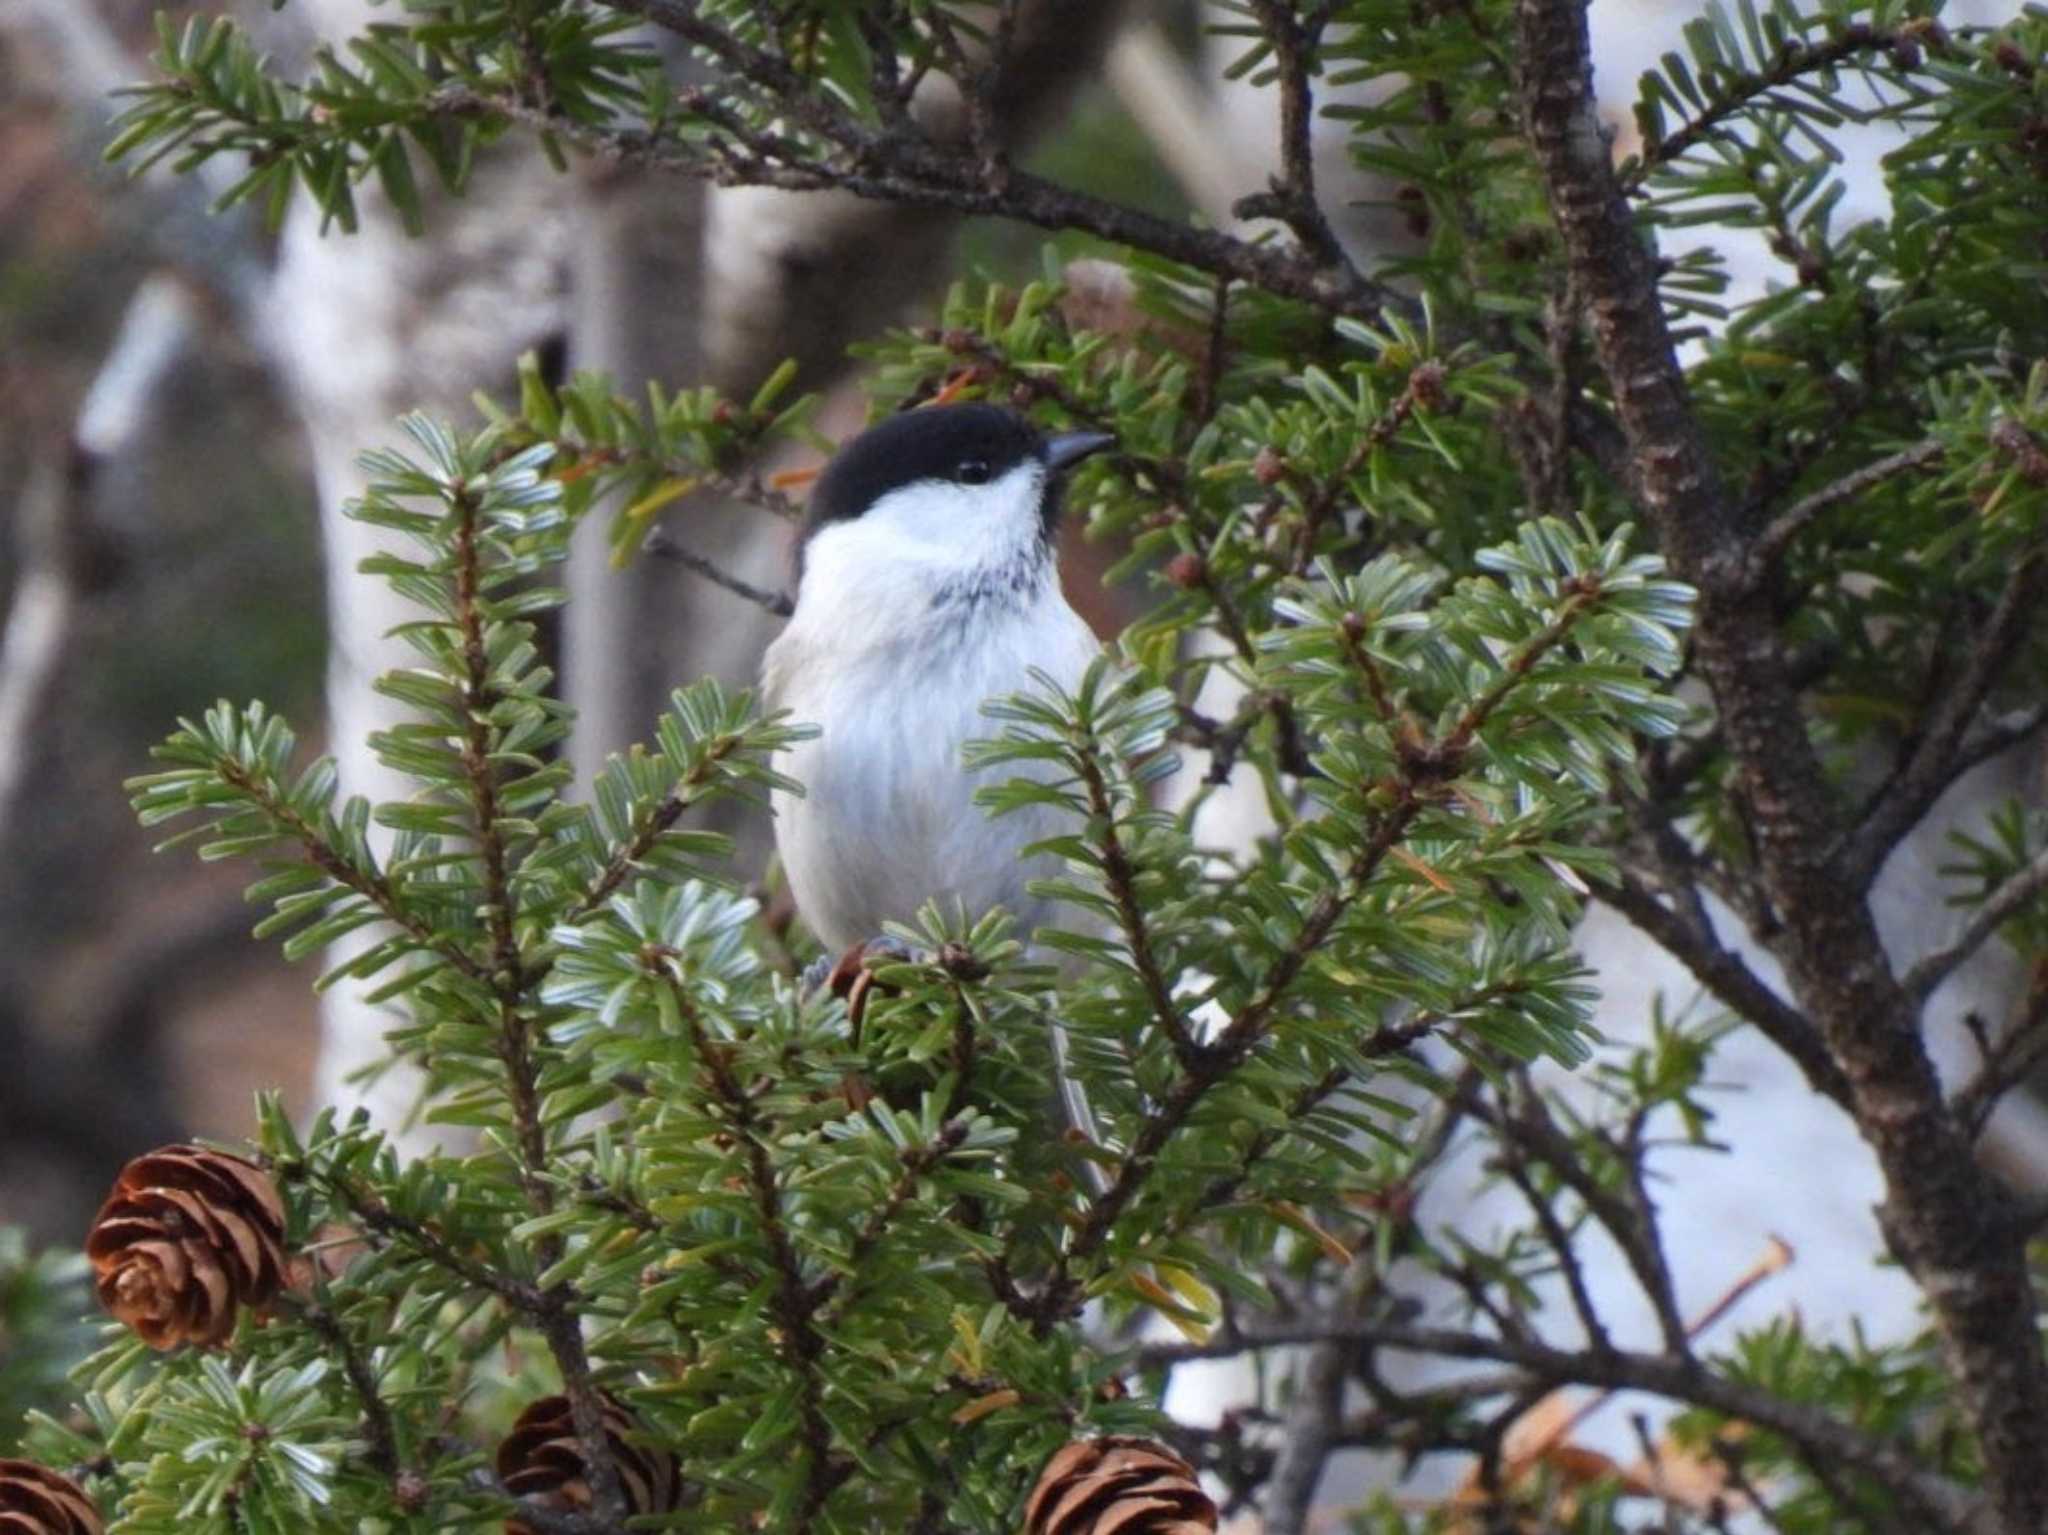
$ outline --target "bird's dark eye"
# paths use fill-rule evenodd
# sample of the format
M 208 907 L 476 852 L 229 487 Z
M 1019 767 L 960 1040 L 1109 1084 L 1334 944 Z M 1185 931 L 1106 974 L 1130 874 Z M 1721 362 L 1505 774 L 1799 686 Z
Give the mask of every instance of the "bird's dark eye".
M 982 485 L 991 479 L 991 465 L 984 459 L 967 459 L 960 463 L 956 471 L 956 479 L 961 483 L 972 485 Z

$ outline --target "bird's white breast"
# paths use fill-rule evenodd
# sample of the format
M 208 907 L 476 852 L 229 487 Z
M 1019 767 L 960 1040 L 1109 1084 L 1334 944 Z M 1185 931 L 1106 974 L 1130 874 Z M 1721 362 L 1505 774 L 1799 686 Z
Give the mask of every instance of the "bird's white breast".
M 791 749 L 776 765 L 805 785 L 805 797 L 775 794 L 776 839 L 800 911 L 818 937 L 835 949 L 878 935 L 884 921 L 909 922 L 926 899 L 963 905 L 970 919 L 999 904 L 1021 919 L 1025 935 L 1048 914 L 1025 890 L 1026 881 L 1054 872 L 1053 859 L 1021 860 L 1020 847 L 1053 833 L 1058 821 L 1051 811 L 1026 810 L 992 822 L 972 798 L 977 786 L 1021 771 L 1009 766 L 971 775 L 961 763 L 964 745 L 999 728 L 980 712 L 987 699 L 1031 688 L 1030 670 L 1037 667 L 1071 689 L 1098 651 L 1096 639 L 1062 596 L 1050 560 L 1034 549 L 996 547 L 991 557 L 965 563 L 948 550 L 888 545 L 889 529 L 864 520 L 824 529 L 811 542 L 796 614 L 764 658 L 766 704 L 820 727 L 820 735 Z

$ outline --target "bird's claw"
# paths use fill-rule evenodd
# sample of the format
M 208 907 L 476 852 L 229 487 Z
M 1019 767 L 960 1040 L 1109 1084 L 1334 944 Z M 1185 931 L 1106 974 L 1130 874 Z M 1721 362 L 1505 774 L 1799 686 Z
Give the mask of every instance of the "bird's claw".
M 838 955 L 824 954 L 815 957 L 804 969 L 800 978 L 800 994 L 808 999 L 823 986 L 842 998 L 846 997 L 862 970 L 874 968 L 878 964 L 906 962 L 918 958 L 917 951 L 901 940 L 888 936 L 878 936 L 852 945 Z
M 822 954 L 804 970 L 801 995 L 808 998 L 823 987 L 847 1003 L 852 1042 L 859 1043 L 868 995 L 873 985 L 873 970 L 880 964 L 910 961 L 918 957 L 916 950 L 898 938 L 879 936 L 853 945 L 836 957 Z

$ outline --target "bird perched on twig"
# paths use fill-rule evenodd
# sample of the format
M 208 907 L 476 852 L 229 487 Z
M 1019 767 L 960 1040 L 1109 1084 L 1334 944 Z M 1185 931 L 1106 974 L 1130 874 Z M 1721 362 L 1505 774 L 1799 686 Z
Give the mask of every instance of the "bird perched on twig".
M 804 785 L 805 795 L 775 794 L 775 839 L 799 912 L 835 954 L 877 938 L 888 920 L 907 924 L 927 900 L 961 904 L 971 916 L 1000 904 L 1017 917 L 1026 935 L 1050 913 L 1026 883 L 1056 872 L 1056 859 L 1022 856 L 1023 847 L 1055 833 L 1054 811 L 1026 809 L 993 821 L 972 800 L 979 781 L 962 763 L 965 744 L 992 731 L 980 708 L 987 700 L 1029 688 L 1034 668 L 1071 689 L 1100 651 L 1096 637 L 1062 593 L 1053 550 L 1064 473 L 1114 440 L 1093 431 L 1046 436 L 1016 413 L 980 403 L 923 408 L 887 419 L 844 445 L 814 485 L 801 547 L 795 613 L 763 661 L 764 702 L 820 727 L 819 736 L 794 746 L 779 766 Z M 1070 1094 L 1069 1120 L 1090 1131 Z

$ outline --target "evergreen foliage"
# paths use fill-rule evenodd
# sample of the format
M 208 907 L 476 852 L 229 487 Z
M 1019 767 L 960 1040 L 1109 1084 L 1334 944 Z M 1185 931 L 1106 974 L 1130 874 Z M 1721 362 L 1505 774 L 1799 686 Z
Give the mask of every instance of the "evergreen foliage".
M 1968 31 L 1907 0 L 1713 7 L 1641 86 L 1639 151 L 1609 173 L 1642 231 L 1761 229 L 1785 279 L 1759 298 L 1731 298 L 1712 249 L 1650 269 L 1650 320 L 1698 323 L 1680 427 L 1643 400 L 1662 375 L 1619 368 L 1632 320 L 1558 180 L 1571 148 L 1543 116 L 1571 79 L 1545 30 L 1568 6 L 1245 0 L 1212 8 L 1280 103 L 1282 172 L 1249 206 L 1287 233 L 1253 242 L 1139 215 L 997 164 L 984 141 L 933 142 L 908 111 L 919 78 L 950 74 L 982 105 L 1021 15 L 1015 5 L 414 0 L 289 82 L 225 19 L 172 28 L 109 153 L 181 166 L 233 152 L 274 217 L 301 187 L 344 229 L 366 181 L 421 220 L 420 166 L 459 192 L 478 151 L 509 132 L 727 182 L 828 187 L 1100 236 L 1128 262 L 1139 318 L 1116 335 L 1077 327 L 1057 267 L 1022 288 L 964 280 L 932 321 L 871 345 L 878 407 L 973 391 L 1119 441 L 1080 471 L 1069 503 L 1159 598 L 1083 685 L 995 701 L 975 762 L 1034 769 L 983 794 L 989 814 L 1050 802 L 1070 812 L 1055 928 L 1019 934 L 1002 914 L 925 909 L 855 1032 L 771 929 L 697 807 L 783 785 L 774 759 L 805 730 L 705 681 L 679 690 L 650 740 L 579 791 L 560 750 L 572 727 L 536 636 L 568 540 L 614 490 L 619 556 L 703 488 L 791 511 L 747 466 L 764 443 L 809 432 L 783 373 L 743 403 L 679 385 L 526 379 L 475 431 L 414 417 L 353 514 L 410 541 L 364 568 L 411 603 L 414 664 L 381 684 L 411 715 L 373 745 L 416 788 L 403 802 L 350 800 L 261 704 L 224 704 L 171 736 L 134 804 L 208 857 L 254 860 L 263 931 L 303 958 L 364 927 L 380 936 L 319 983 L 373 984 L 398 1017 L 391 1049 L 432 1074 L 428 1120 L 475 1136 L 470 1150 L 402 1160 L 366 1122 L 262 1113 L 259 1144 L 288 1204 L 303 1282 L 222 1357 L 111 1342 L 83 1371 L 83 1415 L 30 1437 L 52 1463 L 83 1466 L 122 1531 L 489 1528 L 509 1513 L 491 1444 L 530 1399 L 564 1391 L 590 1462 L 593 1514 L 519 1510 L 537 1531 L 617 1531 L 629 1508 L 602 1431 L 605 1392 L 682 1463 L 681 1529 L 1010 1531 L 1038 1467 L 1077 1433 L 1167 1434 L 1239 1501 L 1278 1506 L 1291 1449 L 1248 1422 L 1178 1431 L 1156 1402 L 1181 1361 L 1317 1344 L 1371 1397 L 1365 1443 L 1481 1453 L 1488 1499 L 1546 1496 L 1503 1477 L 1500 1442 L 1516 1412 L 1559 1383 L 1653 1389 L 1693 1406 L 1692 1445 L 1732 1418 L 1749 1426 L 1725 1486 L 1762 1488 L 1785 1532 L 1984 1528 L 2019 1535 L 2030 1498 L 2001 1406 L 2044 1389 L 2026 1219 L 1957 1149 L 2039 1043 L 2038 1007 L 1954 1100 L 1891 1097 L 1945 1118 L 1917 1183 L 1876 1128 L 1901 1261 L 1932 1285 L 1938 1172 L 1996 1236 L 1951 1257 L 2004 1299 L 1987 1308 L 1936 1292 L 1930 1338 L 1898 1348 L 1818 1346 L 1787 1324 L 1697 1352 L 1675 1304 L 1648 1185 L 1660 1143 L 1710 1141 L 1712 1049 L 1730 1026 L 1762 1028 L 1821 1091 L 1862 1116 L 1880 1060 L 1829 973 L 1813 884 L 1857 910 L 1882 859 L 1955 776 L 2038 727 L 2048 414 L 2040 251 L 2048 233 L 2048 19 Z M 1590 891 L 1691 963 L 1726 1015 L 1663 1023 L 1585 1117 L 1542 1092 L 1525 1068 L 1587 1062 L 1591 995 L 1568 936 Z M 2039 815 L 2019 806 L 1958 856 L 1964 937 L 1897 978 L 1900 1029 L 1975 946 L 2042 943 Z M 1335 244 L 1305 153 L 1318 89 L 1382 82 L 1372 105 L 1340 104 L 1359 163 L 1396 179 L 1422 236 L 1412 253 L 1363 270 Z M 1496 1234 L 1425 1227 L 1412 1204 L 1453 1141 L 1477 1137 L 1529 1205 L 1526 1225 Z M 1593 1227 L 1613 1238 L 1663 1327 L 1661 1353 L 1615 1349 L 1582 1292 L 1576 1243 Z M 1831 133 L 1853 119 L 1892 126 L 1889 218 L 1845 226 Z M 1510 1385 L 1405 1396 L 1377 1377 L 1384 1346 L 1513 1366 Z M 1064 1021 L 1106 1144 L 1049 1135 L 1050 1015 Z M 1261 786 L 1276 830 L 1247 850 L 1202 846 L 1194 817 L 1232 779 Z M 1713 936 L 1703 889 L 1780 948 L 1796 994 L 1777 999 Z M 1562 1271 L 1593 1346 L 1544 1344 L 1532 1286 Z M 643 18 L 692 46 L 720 89 L 679 91 L 631 25 Z M 1210 783 L 1177 813 L 1155 796 L 1180 746 L 1210 751 Z M 1557 1528 L 1616 1528 L 1614 1484 L 1546 1506 Z M 1464 1298 L 1463 1313 L 1417 1319 L 1406 1291 L 1427 1272 Z M 1125 1342 L 1135 1313 L 1166 1317 L 1184 1344 Z M 1195 707 L 1214 670 L 1237 684 L 1229 718 Z M 1385 1500 L 1362 1528 L 1447 1527 Z M 1713 1509 L 1670 1506 L 1658 1528 L 1714 1529 Z M 1715 472 L 1683 480 L 1691 430 Z M 1774 799 L 1776 762 L 1817 767 Z

